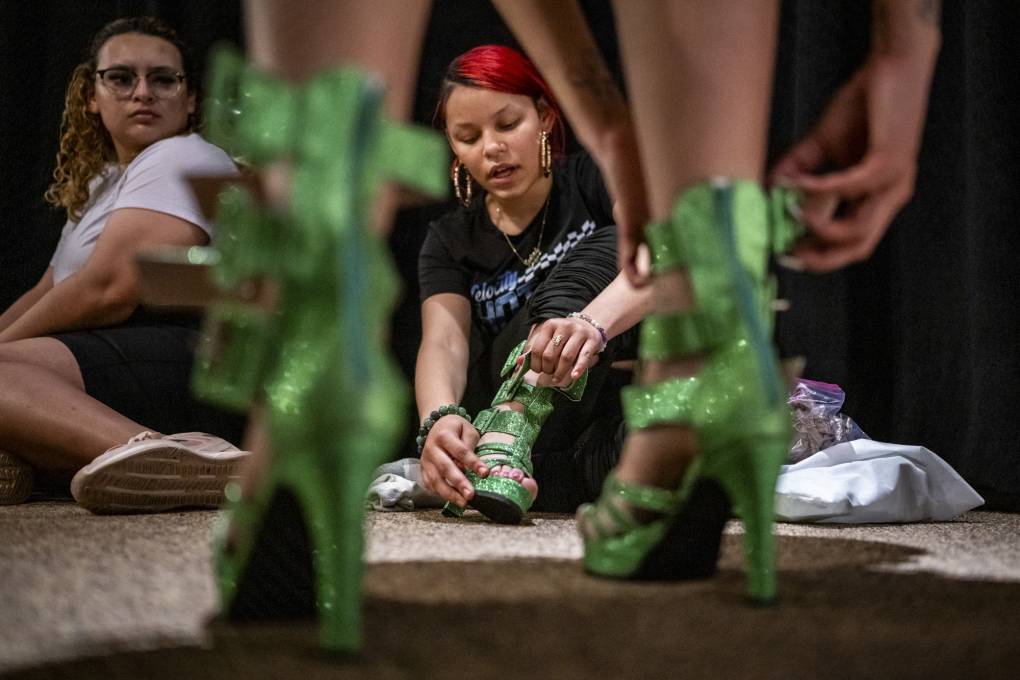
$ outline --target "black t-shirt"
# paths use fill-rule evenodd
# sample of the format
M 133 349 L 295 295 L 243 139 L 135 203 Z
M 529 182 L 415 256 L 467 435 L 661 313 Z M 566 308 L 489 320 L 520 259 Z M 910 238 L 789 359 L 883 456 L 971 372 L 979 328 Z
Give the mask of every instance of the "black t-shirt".
M 491 221 L 485 208 L 484 193 L 479 191 L 468 208 L 459 208 L 431 223 L 419 257 L 419 278 L 421 301 L 439 293 L 455 293 L 470 299 L 473 321 L 490 334 L 497 334 L 527 301 L 556 265 L 581 241 L 596 231 L 613 224 L 612 203 L 595 163 L 586 153 L 578 153 L 554 165 L 552 186 L 542 244 L 538 243 L 543 211 L 539 211 L 530 225 L 520 235 L 508 237 L 524 259 L 537 245 L 543 254 L 532 266 L 526 267 L 510 248 L 504 236 Z

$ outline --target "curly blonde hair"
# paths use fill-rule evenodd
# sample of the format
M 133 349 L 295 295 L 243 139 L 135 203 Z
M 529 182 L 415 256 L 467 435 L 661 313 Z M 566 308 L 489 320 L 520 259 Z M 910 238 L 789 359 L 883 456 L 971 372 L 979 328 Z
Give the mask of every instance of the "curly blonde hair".
M 62 117 L 60 139 L 52 183 L 44 194 L 45 200 L 54 206 L 65 209 L 71 221 L 79 221 L 90 196 L 90 183 L 108 164 L 117 160 L 112 138 L 102 122 L 100 115 L 89 111 L 89 104 L 93 97 L 95 88 L 95 73 L 99 50 L 112 37 L 126 33 L 137 33 L 163 38 L 177 47 L 183 62 L 188 93 L 196 95 L 195 113 L 188 116 L 187 126 L 179 134 L 197 131 L 201 126 L 199 86 L 190 53 L 171 27 L 160 19 L 149 17 L 137 17 L 117 20 L 106 25 L 91 39 L 89 59 L 75 68 L 68 86 Z

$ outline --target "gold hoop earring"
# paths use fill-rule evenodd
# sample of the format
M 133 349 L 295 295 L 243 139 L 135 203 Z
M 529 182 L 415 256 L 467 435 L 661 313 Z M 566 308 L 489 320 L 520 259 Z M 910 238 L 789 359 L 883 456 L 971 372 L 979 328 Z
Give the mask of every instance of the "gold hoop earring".
M 539 143 L 540 151 L 540 166 L 544 177 L 550 176 L 552 171 L 552 161 L 548 130 L 542 130 L 540 133 Z
M 453 184 L 455 196 L 458 201 L 463 207 L 469 207 L 472 197 L 472 180 L 470 175 L 457 159 L 454 162 L 451 172 L 451 179 Z M 463 191 L 461 188 L 461 169 L 465 170 L 463 174 L 465 178 Z

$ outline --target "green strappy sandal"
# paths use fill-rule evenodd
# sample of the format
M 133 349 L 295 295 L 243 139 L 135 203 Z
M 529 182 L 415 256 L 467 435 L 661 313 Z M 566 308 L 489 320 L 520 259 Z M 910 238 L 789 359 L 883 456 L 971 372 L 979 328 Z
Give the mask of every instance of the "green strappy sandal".
M 263 209 L 245 190 L 235 186 L 220 194 L 217 246 L 222 255 L 214 273 L 221 288 L 241 290 L 246 282 L 272 279 L 278 291 L 273 313 L 242 301 L 217 303 L 207 316 L 207 340 L 199 349 L 194 380 L 195 392 L 216 403 L 241 409 L 260 401 L 264 406 L 272 455 L 265 474 L 252 498 L 241 498 L 237 486 L 228 489 L 229 515 L 217 532 L 216 569 L 223 611 L 229 621 L 318 617 L 321 645 L 334 651 L 356 651 L 361 641 L 360 609 L 363 500 L 374 467 L 387 458 L 400 437 L 401 423 L 393 418 L 407 392 L 398 371 L 383 350 L 385 329 L 397 286 L 385 246 L 368 225 L 369 210 L 381 180 L 391 179 L 433 196 L 445 196 L 446 147 L 438 134 L 388 123 L 381 115 L 382 93 L 380 86 L 356 70 L 342 69 L 321 74 L 302 87 L 293 87 L 248 68 L 237 53 L 223 48 L 214 57 L 207 113 L 210 139 L 256 167 L 286 158 L 291 163 L 293 182 L 289 210 L 284 214 Z
M 696 434 L 699 452 L 676 491 L 626 484 L 610 476 L 596 505 L 581 507 L 577 516 L 585 544 L 584 568 L 598 575 L 623 578 L 676 578 L 706 576 L 714 572 L 719 537 L 726 520 L 724 490 L 744 523 L 748 596 L 763 603 L 774 599 L 776 588 L 772 526 L 775 481 L 789 445 L 790 417 L 785 402 L 786 392 L 771 343 L 771 305 L 776 285 L 768 274 L 769 251 L 783 252 L 797 234 L 795 194 L 778 188 L 767 197 L 756 182 L 721 180 L 692 187 L 680 197 L 668 222 L 647 227 L 655 274 L 686 270 L 695 291 L 696 307 L 682 313 L 653 315 L 643 323 L 640 350 L 642 360 L 664 361 L 678 357 L 703 356 L 706 362 L 696 377 L 668 379 L 653 386 L 629 387 L 623 395 L 625 413 L 630 429 L 688 424 Z
M 480 435 L 495 431 L 516 437 L 511 443 L 489 442 L 477 445 L 475 452 L 490 469 L 500 466 L 509 466 L 532 475 L 531 450 L 545 421 L 553 410 L 552 398 L 554 394 L 560 394 L 573 401 L 580 401 L 587 383 L 588 371 L 584 372 L 569 388 L 537 387 L 524 382 L 524 377 L 530 368 L 531 352 L 522 352 L 526 342 L 521 342 L 510 354 L 501 371 L 501 376 L 508 376 L 491 402 L 492 408 L 480 411 L 473 422 Z M 525 487 L 513 479 L 493 476 L 481 477 L 469 470 L 465 473 L 476 490 L 469 504 L 491 520 L 504 524 L 518 524 L 534 501 Z M 522 412 L 494 407 L 510 402 L 517 402 L 524 407 Z M 448 506 L 447 513 L 458 514 L 456 506 Z

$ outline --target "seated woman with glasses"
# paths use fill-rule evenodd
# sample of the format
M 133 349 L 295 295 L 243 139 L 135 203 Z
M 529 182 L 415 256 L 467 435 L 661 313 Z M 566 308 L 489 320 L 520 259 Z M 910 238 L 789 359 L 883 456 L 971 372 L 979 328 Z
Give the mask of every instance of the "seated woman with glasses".
M 228 154 L 199 137 L 199 92 L 187 51 L 169 26 L 154 18 L 127 18 L 110 23 L 93 36 L 88 61 L 76 67 L 68 88 L 54 180 L 45 197 L 69 216 L 49 266 L 37 284 L 0 315 L 0 505 L 26 500 L 36 476 L 62 485 L 77 471 L 71 490 L 82 505 L 98 512 L 161 510 L 172 507 L 217 505 L 243 454 L 225 440 L 239 441 L 244 421 L 192 400 L 189 381 L 198 318 L 190 313 L 157 313 L 140 307 L 136 254 L 145 247 L 205 245 L 211 238 L 211 226 L 203 216 L 185 178 L 192 176 L 235 176 L 238 170 Z

